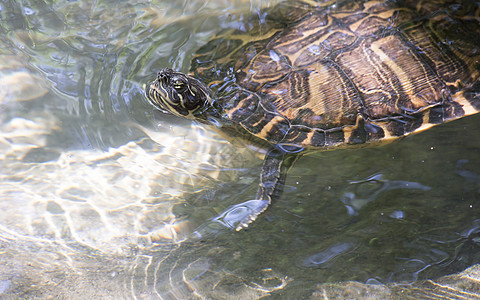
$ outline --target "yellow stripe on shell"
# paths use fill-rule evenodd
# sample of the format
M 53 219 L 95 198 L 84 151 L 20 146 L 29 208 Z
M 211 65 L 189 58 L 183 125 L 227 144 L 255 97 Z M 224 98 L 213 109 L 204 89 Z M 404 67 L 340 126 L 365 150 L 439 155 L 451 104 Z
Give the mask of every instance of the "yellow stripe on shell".
M 371 48 L 374 52 L 380 58 L 382 62 L 389 66 L 392 71 L 398 79 L 404 91 L 408 96 L 410 101 L 414 104 L 414 107 L 424 107 L 428 104 L 424 100 L 420 98 L 413 92 L 414 90 L 413 84 L 411 80 L 412 79 L 407 72 L 400 67 L 394 60 L 381 49 L 381 46 L 385 44 L 383 39 L 393 39 L 397 38 L 393 35 L 375 41 L 371 43 Z M 415 60 L 419 61 L 418 60 L 415 56 Z M 398 101 L 396 104 L 398 108 Z M 418 64 L 422 66 L 424 64 Z
M 265 139 L 267 138 L 269 132 L 273 129 L 275 125 L 286 120 L 282 117 L 280 116 L 276 116 L 270 120 L 262 129 L 258 134 L 255 134 L 258 136 Z M 263 119 L 258 122 L 259 123 L 260 123 L 264 120 Z
M 466 99 L 464 95 L 464 91 L 462 91 L 457 93 L 452 96 L 453 101 L 461 105 L 462 105 L 462 109 L 464 110 L 465 114 L 465 116 L 471 115 L 477 113 L 478 113 L 478 109 L 477 109 L 471 105 L 471 103 Z

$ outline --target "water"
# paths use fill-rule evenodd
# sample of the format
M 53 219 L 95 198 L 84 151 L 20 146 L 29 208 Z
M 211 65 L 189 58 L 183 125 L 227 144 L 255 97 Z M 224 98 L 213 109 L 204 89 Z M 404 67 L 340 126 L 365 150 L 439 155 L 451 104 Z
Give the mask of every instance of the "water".
M 289 298 L 309 297 L 321 283 L 353 280 L 372 283 L 409 282 L 455 273 L 479 262 L 480 140 L 478 136 L 480 117 L 474 116 L 442 125 L 383 147 L 317 153 L 303 157 L 289 173 L 284 195 L 247 230 L 239 232 L 224 231 L 195 240 L 187 236 L 233 205 L 253 198 L 261 166 L 261 157 L 252 150 L 236 148 L 213 133 L 189 122 L 153 111 L 143 95 L 142 86 L 161 68 L 167 66 L 187 72 L 192 54 L 221 27 L 237 22 L 244 15 L 274 3 L 265 1 L 206 2 L 200 1 L 146 2 L 78 1 L 45 3 L 36 1 L 1 1 L 0 6 L 0 208 L 0 262 L 0 295 L 12 298 L 55 297 L 187 298 L 196 295 L 217 299 L 233 297 L 249 299 L 267 295 Z

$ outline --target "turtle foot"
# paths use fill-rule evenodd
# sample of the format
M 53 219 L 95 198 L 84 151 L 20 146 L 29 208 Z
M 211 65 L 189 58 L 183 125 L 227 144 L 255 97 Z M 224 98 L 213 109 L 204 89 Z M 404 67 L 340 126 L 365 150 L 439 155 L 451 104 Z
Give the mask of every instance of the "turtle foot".
M 248 227 L 249 224 L 255 220 L 257 216 L 265 210 L 269 204 L 269 200 L 251 200 L 232 206 L 217 216 L 209 220 L 209 221 L 202 225 L 194 231 L 191 237 L 196 240 L 201 240 L 209 237 L 213 237 L 232 229 L 239 231 Z
M 238 231 L 242 229 L 247 228 L 250 223 L 254 221 L 259 214 L 266 210 L 269 204 L 269 200 L 250 200 L 245 202 L 238 204 L 232 206 L 226 210 L 221 214 L 213 219 L 211 221 L 220 223 L 229 228 L 234 228 Z

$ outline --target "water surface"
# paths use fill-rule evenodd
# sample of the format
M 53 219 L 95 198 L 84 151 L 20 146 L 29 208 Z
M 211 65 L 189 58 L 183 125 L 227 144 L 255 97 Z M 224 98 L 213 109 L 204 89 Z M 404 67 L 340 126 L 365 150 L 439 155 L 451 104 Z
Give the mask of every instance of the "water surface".
M 221 233 L 213 234 L 211 220 L 233 205 L 253 198 L 261 166 L 261 155 L 251 150 L 237 148 L 210 131 L 184 120 L 153 111 L 143 95 L 142 86 L 163 66 L 187 72 L 193 52 L 223 27 L 231 27 L 246 16 L 274 3 L 266 1 L 151 1 L 52 1 L 1 1 L 0 6 L 0 176 L 0 237 L 1 253 L 0 294 L 7 297 L 32 298 L 64 297 L 71 298 L 104 297 L 161 298 L 168 299 L 200 296 L 219 299 L 233 296 L 248 299 L 263 296 L 294 298 L 310 297 L 320 283 L 352 280 L 370 283 L 409 282 L 455 273 L 479 262 L 480 140 L 478 136 L 480 117 L 474 116 L 442 125 L 383 147 L 315 153 L 301 158 L 289 174 L 284 195 L 247 230 L 235 232 L 219 228 Z M 200 239 L 188 238 L 191 233 L 202 228 L 211 230 Z

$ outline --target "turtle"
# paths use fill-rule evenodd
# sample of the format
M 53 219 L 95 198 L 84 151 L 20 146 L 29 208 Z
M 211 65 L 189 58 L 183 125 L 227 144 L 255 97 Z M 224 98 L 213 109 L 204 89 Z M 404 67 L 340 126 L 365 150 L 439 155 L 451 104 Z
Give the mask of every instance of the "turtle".
M 379 145 L 480 111 L 480 4 L 473 1 L 458 3 L 454 1 L 335 1 L 327 4 L 313 1 L 284 1 L 220 31 L 195 52 L 188 74 L 167 67 L 158 71 L 155 79 L 145 85 L 145 94 L 154 109 L 209 125 L 229 137 L 237 138 L 266 150 L 256 198 L 237 205 L 247 211 L 238 221 L 237 230 L 245 228 L 276 199 L 281 195 L 287 171 L 302 154 L 317 151 Z

